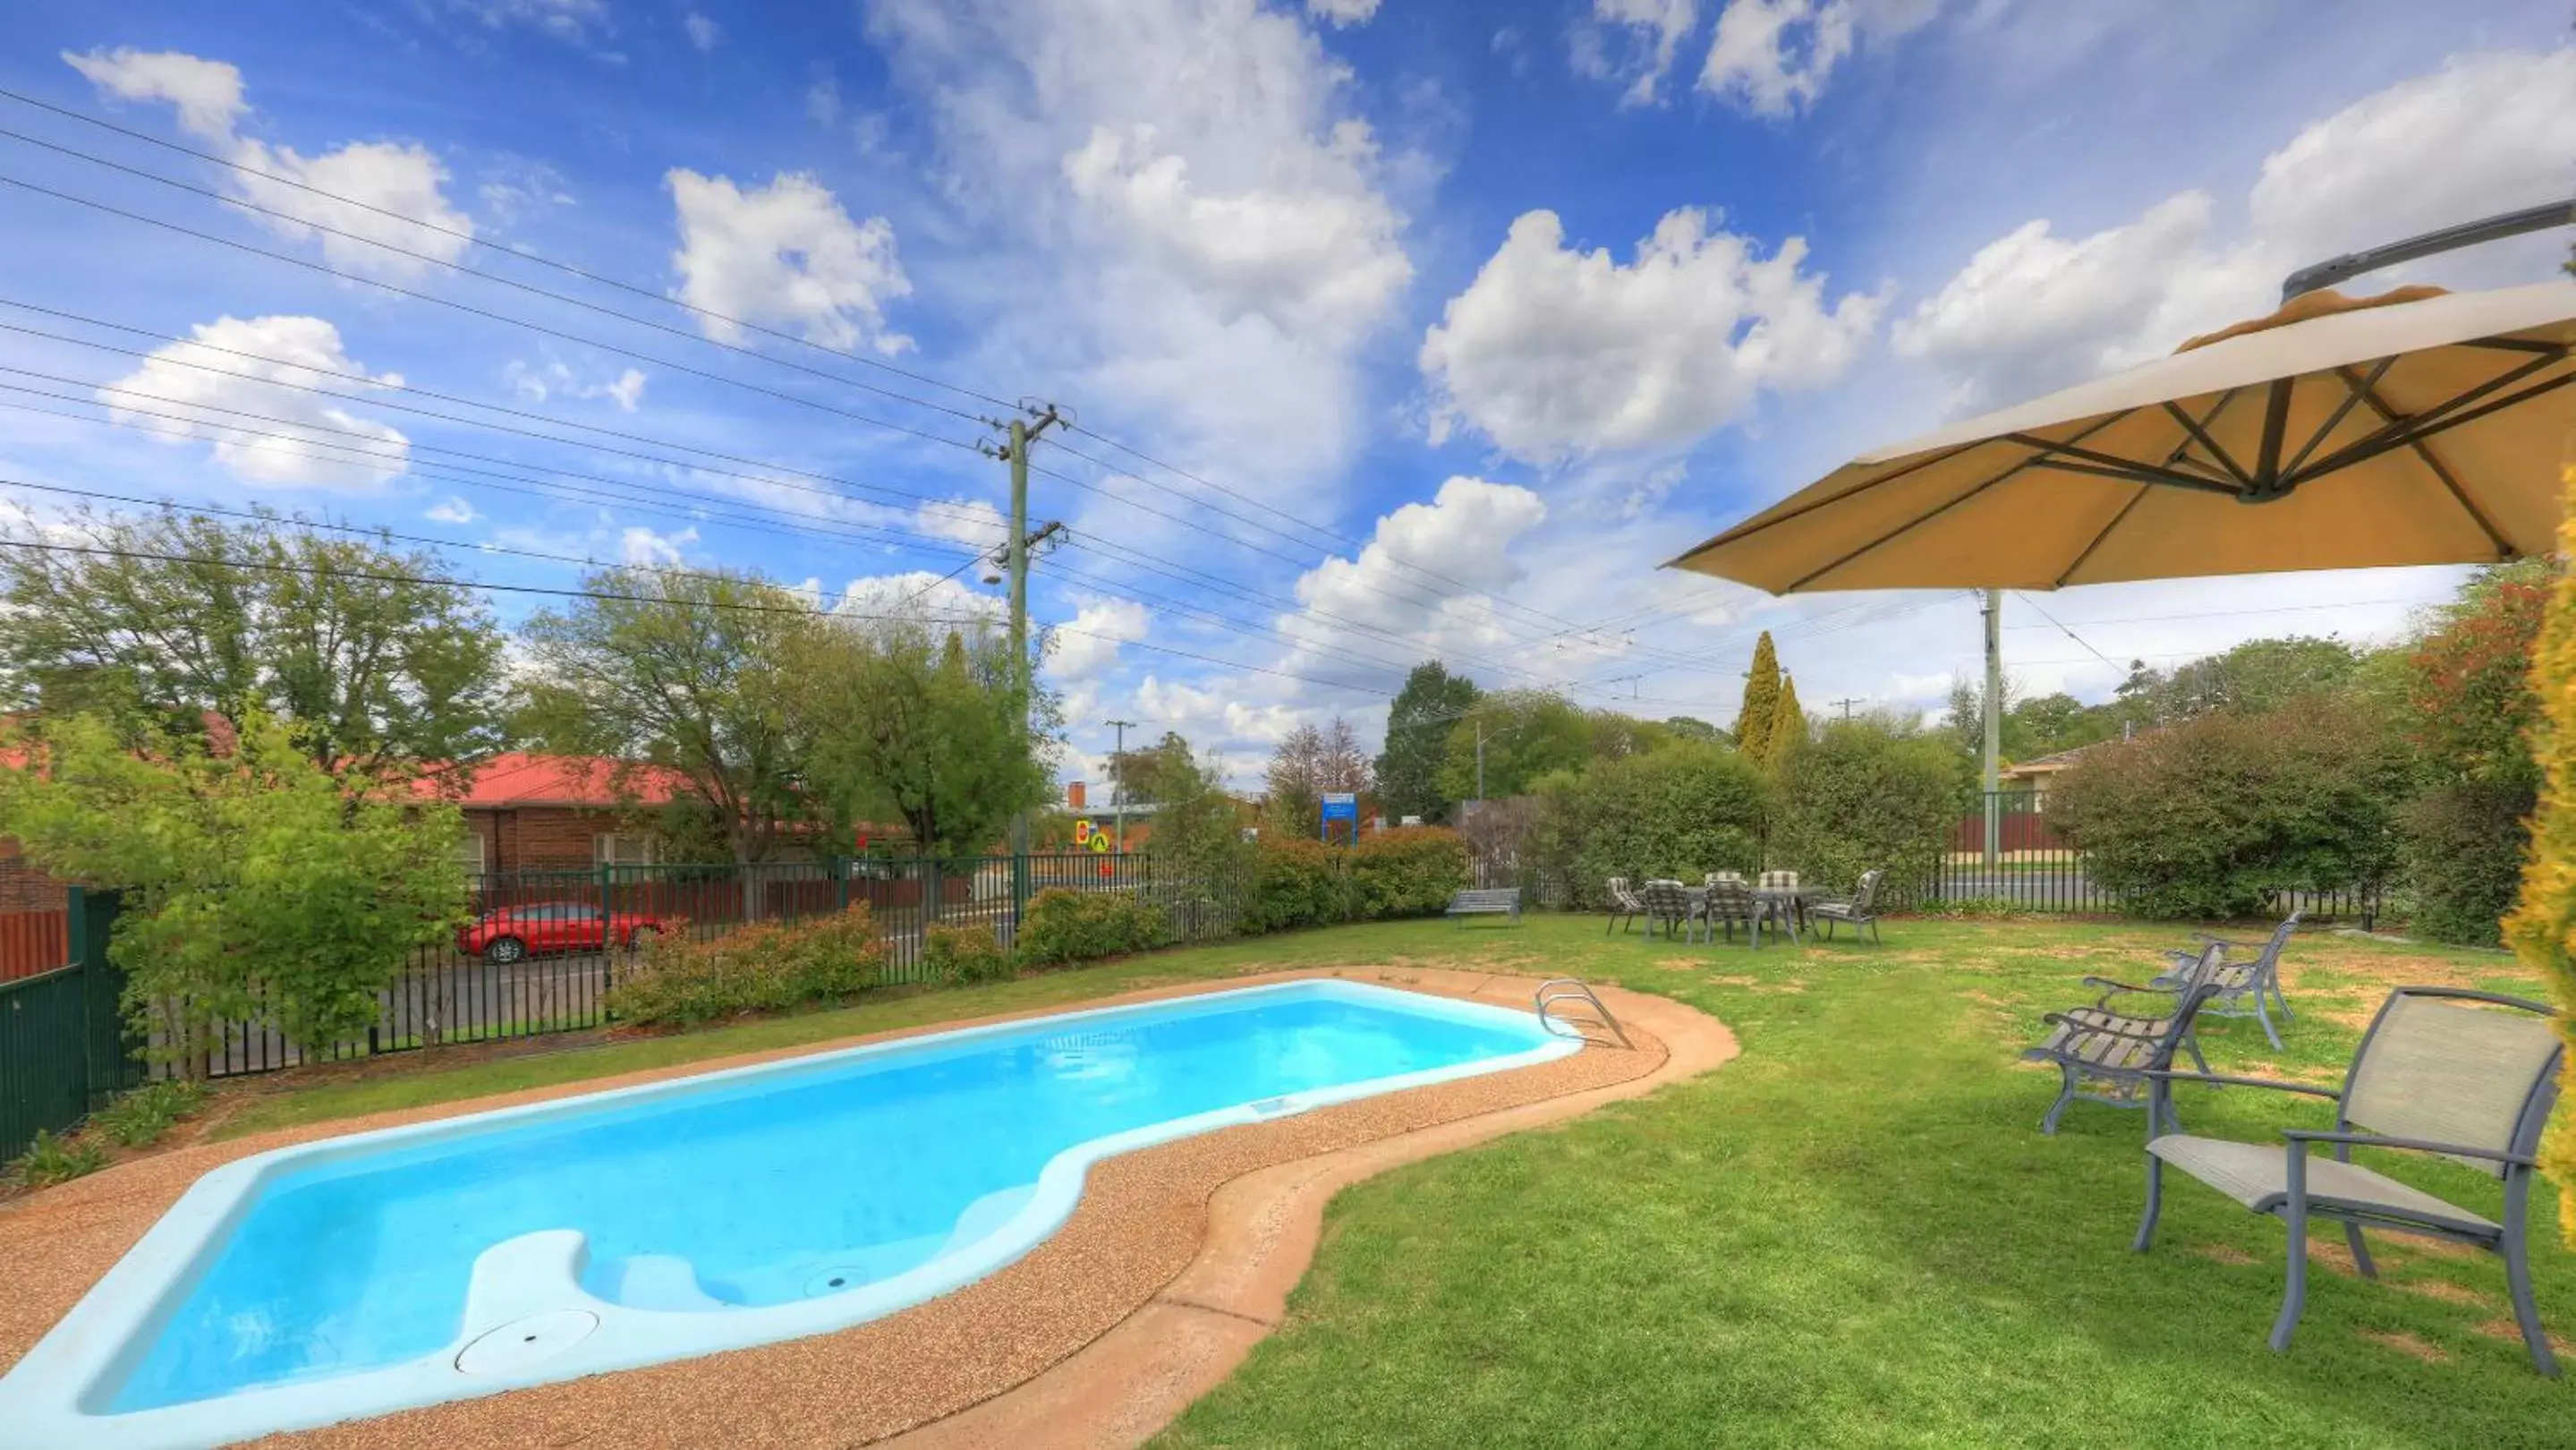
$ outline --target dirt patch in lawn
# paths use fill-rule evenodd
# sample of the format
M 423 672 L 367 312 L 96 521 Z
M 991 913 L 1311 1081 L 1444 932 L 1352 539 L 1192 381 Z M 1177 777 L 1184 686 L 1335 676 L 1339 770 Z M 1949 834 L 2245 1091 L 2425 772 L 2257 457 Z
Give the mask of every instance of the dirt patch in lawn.
M 2384 1331 L 2360 1330 L 2356 1333 L 2362 1339 L 2427 1364 L 2440 1364 L 2448 1361 L 2450 1356 L 2446 1351 L 2411 1333 L 2403 1331 Z
M 2198 1244 L 2190 1246 L 2188 1251 L 2209 1261 L 2233 1267 L 2249 1266 L 2258 1262 L 2257 1258 L 2244 1250 L 2231 1245 L 2217 1244 Z
M 2392 1281 L 2393 1286 L 2407 1293 L 2449 1304 L 2474 1307 L 2490 1307 L 2496 1303 L 2495 1296 L 2437 1278 Z

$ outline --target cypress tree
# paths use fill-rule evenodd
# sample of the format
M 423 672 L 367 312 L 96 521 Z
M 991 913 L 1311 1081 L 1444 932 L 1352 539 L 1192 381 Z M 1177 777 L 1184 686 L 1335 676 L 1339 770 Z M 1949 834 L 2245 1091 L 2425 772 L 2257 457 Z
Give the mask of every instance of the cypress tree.
M 1807 722 L 1796 694 L 1793 677 L 1784 675 L 1763 755 L 1763 763 L 1776 769 L 1795 748 L 1805 743 L 1807 738 Z
M 1780 676 L 1775 645 L 1767 629 L 1758 638 L 1734 731 L 1739 749 L 1758 761 L 1765 758 L 1774 716 L 1777 712 L 1780 687 Z

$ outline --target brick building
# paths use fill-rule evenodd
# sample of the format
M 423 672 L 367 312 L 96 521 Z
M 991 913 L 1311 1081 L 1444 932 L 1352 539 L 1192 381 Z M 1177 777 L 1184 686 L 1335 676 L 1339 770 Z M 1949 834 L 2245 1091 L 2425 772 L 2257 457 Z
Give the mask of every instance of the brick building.
M 656 842 L 644 813 L 671 802 L 684 787 L 676 773 L 652 767 L 635 767 L 619 780 L 616 763 L 602 758 L 509 753 L 482 764 L 459 803 L 469 832 L 461 848 L 461 864 L 468 873 L 582 869 L 602 864 L 637 865 L 656 863 Z

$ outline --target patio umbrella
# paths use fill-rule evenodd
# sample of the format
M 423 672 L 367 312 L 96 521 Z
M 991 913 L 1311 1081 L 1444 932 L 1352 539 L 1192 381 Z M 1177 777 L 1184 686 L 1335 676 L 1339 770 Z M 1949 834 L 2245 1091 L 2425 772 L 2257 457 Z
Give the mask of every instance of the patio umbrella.
M 2047 588 L 2120 581 L 2303 570 L 2496 561 L 2551 549 L 2559 514 L 2559 468 L 2576 416 L 2576 282 L 2468 294 L 2413 287 L 2365 299 L 2309 292 L 2269 316 L 2190 341 L 2173 355 L 1868 454 L 1672 561 L 1672 566 L 1744 582 L 1774 593 L 1921 587 Z

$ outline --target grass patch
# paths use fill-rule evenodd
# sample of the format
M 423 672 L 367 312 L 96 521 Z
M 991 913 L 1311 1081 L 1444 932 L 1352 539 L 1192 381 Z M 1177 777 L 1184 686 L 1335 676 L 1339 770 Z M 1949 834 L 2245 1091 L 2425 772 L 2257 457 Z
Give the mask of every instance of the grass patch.
M 2298 1345 L 2284 1357 L 2263 1348 L 2281 1282 L 2281 1228 L 2192 1183 L 2171 1181 L 2157 1252 L 2128 1252 L 2142 1197 L 2143 1115 L 2079 1103 L 2054 1140 L 2036 1133 L 2055 1078 L 2016 1064 L 2042 1012 L 2078 1001 L 2086 972 L 2139 981 L 2185 936 L 2178 928 L 2049 921 L 1890 922 L 1885 945 L 1681 947 L 1584 918 L 1533 916 L 1518 930 L 1403 923 L 1330 929 L 1173 952 L 956 991 L 891 993 L 854 1007 L 451 1068 L 426 1055 L 303 1072 L 246 1102 L 224 1131 L 247 1132 L 995 1012 L 1063 1005 L 1148 985 L 1290 966 L 1471 967 L 1580 976 L 1682 999 L 1730 1023 L 1745 1054 L 1719 1072 L 1576 1120 L 1392 1172 L 1339 1195 L 1285 1327 L 1162 1437 L 1167 1446 L 1739 1444 L 1753 1446 L 2179 1445 L 2518 1446 L 2570 1443 L 2571 1389 L 2530 1374 L 2517 1341 L 2494 1333 L 2505 1295 L 2495 1260 L 2401 1239 L 2375 1241 L 2384 1283 L 2336 1272 L 2325 1236 Z M 2530 994 L 2537 986 L 2497 955 L 2315 934 L 2294 941 L 2283 961 L 2295 1018 L 2276 1053 L 2251 1021 L 2211 1021 L 2203 1037 L 2216 1069 L 2331 1079 L 2358 1037 L 2353 1020 L 2395 981 L 2456 981 Z M 2193 1094 L 2181 1107 L 2190 1130 L 2255 1140 L 2331 1111 L 2254 1092 Z M 2560 1329 L 2576 1328 L 2576 1260 L 2546 1229 L 2534 1250 L 2540 1303 Z M 2464 1205 L 2496 1213 L 2495 1181 L 2454 1165 L 2394 1159 L 2379 1166 Z

